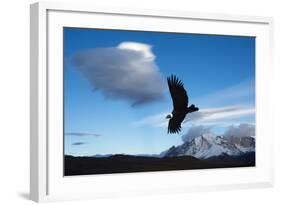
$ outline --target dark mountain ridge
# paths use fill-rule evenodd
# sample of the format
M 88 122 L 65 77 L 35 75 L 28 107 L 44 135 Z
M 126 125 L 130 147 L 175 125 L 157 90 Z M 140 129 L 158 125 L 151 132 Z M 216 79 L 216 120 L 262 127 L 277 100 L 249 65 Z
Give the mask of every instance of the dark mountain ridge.
M 255 138 L 247 136 L 245 137 L 226 137 L 207 134 L 193 138 L 178 146 L 173 146 L 167 150 L 157 155 L 153 155 L 141 154 L 137 155 L 115 154 L 87 156 L 76 156 L 65 155 L 64 160 L 64 164 L 65 176 L 76 175 L 101 174 L 137 172 L 163 171 L 176 170 L 202 169 L 219 168 L 244 167 L 255 166 Z
M 156 157 L 136 156 L 119 154 L 104 158 L 94 157 L 76 157 L 68 155 L 67 154 L 64 158 L 65 171 L 64 176 L 78 175 L 101 174 L 119 173 L 140 172 L 163 171 L 179 170 L 200 169 L 218 168 L 239 167 L 244 167 L 255 166 L 255 152 L 250 152 L 239 156 L 220 156 L 214 157 L 207 159 L 198 159 L 192 156 L 164 157 L 160 158 Z

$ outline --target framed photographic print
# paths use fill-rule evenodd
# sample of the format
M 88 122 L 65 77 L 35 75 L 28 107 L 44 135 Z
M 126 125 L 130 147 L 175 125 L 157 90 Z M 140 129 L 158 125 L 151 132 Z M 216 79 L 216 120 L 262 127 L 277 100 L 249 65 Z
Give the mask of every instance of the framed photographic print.
M 182 12 L 108 8 L 96 8 L 95 6 L 51 3 L 36 3 L 31 6 L 31 168 L 30 196 L 33 201 L 44 201 L 120 196 L 154 193 L 166 193 L 235 188 L 263 187 L 272 185 L 272 141 L 273 135 L 270 122 L 273 110 L 271 103 L 272 93 L 270 88 L 273 75 L 272 68 L 272 19 L 268 17 L 260 17 Z

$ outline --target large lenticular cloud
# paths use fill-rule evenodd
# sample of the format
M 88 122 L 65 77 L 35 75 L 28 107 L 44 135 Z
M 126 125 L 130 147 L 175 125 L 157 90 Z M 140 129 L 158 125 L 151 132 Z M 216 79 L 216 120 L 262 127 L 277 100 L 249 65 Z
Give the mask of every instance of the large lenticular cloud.
M 122 42 L 117 47 L 99 48 L 91 49 L 79 52 L 74 55 L 72 59 L 72 64 L 88 79 L 94 90 L 101 90 L 106 97 L 112 99 L 120 99 L 129 101 L 132 106 L 139 105 L 159 100 L 163 98 L 164 85 L 162 76 L 154 60 L 155 58 L 150 45 L 133 42 Z

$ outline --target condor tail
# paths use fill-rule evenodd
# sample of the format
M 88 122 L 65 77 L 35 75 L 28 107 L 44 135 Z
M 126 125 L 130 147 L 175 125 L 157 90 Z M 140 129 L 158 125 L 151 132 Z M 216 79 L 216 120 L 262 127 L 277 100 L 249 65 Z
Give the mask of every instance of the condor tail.
M 187 112 L 190 113 L 194 112 L 199 111 L 199 109 L 197 106 L 196 108 L 194 104 L 193 104 L 187 108 Z

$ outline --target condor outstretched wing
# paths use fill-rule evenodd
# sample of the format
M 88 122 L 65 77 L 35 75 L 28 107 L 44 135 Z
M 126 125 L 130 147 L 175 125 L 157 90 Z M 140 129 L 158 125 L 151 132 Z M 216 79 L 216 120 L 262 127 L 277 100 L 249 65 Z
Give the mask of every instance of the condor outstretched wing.
M 183 84 L 175 75 L 171 75 L 171 77 L 168 77 L 167 80 L 169 89 L 173 102 L 174 109 L 175 111 L 184 110 L 187 108 L 188 104 L 188 97 L 186 91 L 183 86 Z
M 168 129 L 168 133 L 179 133 L 181 130 L 181 124 L 182 122 L 185 118 L 186 114 L 184 113 L 181 113 L 173 115 L 173 117 L 169 120 Z

